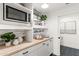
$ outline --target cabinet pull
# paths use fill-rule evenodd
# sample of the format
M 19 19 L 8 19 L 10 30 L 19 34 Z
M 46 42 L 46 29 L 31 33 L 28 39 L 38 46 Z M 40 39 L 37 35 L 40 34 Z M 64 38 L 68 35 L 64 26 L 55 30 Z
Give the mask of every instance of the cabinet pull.
M 22 54 L 24 54 L 28 53 L 28 51 L 27 51 Z
M 45 45 L 45 43 L 42 44 Z
M 58 37 L 58 39 L 61 39 L 61 37 Z
M 49 46 L 49 44 L 46 45 Z

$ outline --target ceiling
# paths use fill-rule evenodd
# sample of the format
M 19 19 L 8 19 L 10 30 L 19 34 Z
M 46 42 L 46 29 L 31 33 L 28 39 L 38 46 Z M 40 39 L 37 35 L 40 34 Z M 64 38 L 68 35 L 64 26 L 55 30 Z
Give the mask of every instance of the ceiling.
M 41 6 L 43 3 L 33 3 L 33 5 L 34 9 L 35 9 L 40 12 L 44 14 L 49 14 L 50 12 L 54 12 L 65 8 L 67 7 L 76 6 L 74 5 L 79 5 L 79 3 L 46 3 L 50 6 L 46 9 L 42 9 Z

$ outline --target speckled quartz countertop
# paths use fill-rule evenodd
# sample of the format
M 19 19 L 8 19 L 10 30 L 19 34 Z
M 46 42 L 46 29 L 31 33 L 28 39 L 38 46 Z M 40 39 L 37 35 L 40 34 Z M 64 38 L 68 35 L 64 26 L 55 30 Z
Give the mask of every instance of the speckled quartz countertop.
M 9 47 L 5 47 L 2 49 L 0 49 L 0 56 L 8 56 L 18 52 L 26 48 L 29 48 L 37 44 L 39 44 L 43 42 L 48 40 L 48 38 L 43 38 L 45 39 L 37 40 L 33 39 L 32 42 L 25 42 L 18 45 Z M 1 48 L 1 47 L 0 46 L 0 48 Z

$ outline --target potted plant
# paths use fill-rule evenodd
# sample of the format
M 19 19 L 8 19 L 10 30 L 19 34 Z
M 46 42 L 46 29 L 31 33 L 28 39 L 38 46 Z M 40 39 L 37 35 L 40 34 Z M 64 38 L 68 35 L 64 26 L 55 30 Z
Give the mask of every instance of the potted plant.
M 45 15 L 41 15 L 40 18 L 41 22 L 42 20 L 42 25 L 45 25 L 45 20 L 47 20 L 47 16 Z
M 2 33 L 1 37 L 5 42 L 5 43 L 6 46 L 10 46 L 11 44 L 11 42 L 14 38 L 15 40 L 15 34 L 12 32 L 8 32 L 3 34 Z
M 47 16 L 45 15 L 41 15 L 40 18 L 41 21 L 45 21 L 47 18 Z

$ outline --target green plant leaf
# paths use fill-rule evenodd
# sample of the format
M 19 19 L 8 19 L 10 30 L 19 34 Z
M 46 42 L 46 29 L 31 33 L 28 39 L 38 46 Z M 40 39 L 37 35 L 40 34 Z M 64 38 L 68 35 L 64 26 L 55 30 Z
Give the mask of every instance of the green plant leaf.
M 41 15 L 40 18 L 41 21 L 45 21 L 47 18 L 47 16 L 45 15 Z
M 15 39 L 15 34 L 12 32 L 8 32 L 3 34 L 2 33 L 1 38 L 4 40 L 6 41 L 4 42 L 8 42 L 14 39 Z

